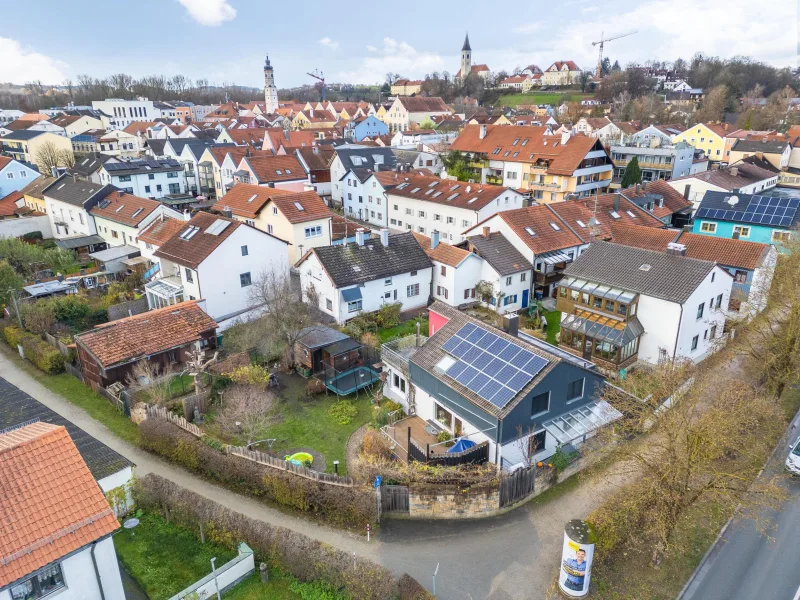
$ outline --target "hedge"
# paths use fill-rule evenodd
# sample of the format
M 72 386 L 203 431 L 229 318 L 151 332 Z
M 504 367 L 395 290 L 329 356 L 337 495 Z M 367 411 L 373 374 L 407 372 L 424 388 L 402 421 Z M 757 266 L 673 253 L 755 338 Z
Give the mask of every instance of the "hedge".
M 9 345 L 16 349 L 17 345 L 21 345 L 23 347 L 25 358 L 45 373 L 54 374 L 65 372 L 65 359 L 58 349 L 54 348 L 44 341 L 38 336 L 22 330 L 13 326 L 6 326 L 3 331 L 4 338 Z
M 376 494 L 368 487 L 347 487 L 325 484 L 253 462 L 218 450 L 177 426 L 162 419 L 151 417 L 141 423 L 139 429 L 141 446 L 202 475 L 218 482 L 235 491 L 245 493 L 304 512 L 312 513 L 333 524 L 362 528 L 368 523 L 374 524 L 377 519 Z
M 302 582 L 322 581 L 357 600 L 385 600 L 389 599 L 426 600 L 432 596 L 421 595 L 422 588 L 411 576 L 404 575 L 402 590 L 400 583 L 388 569 L 360 556 L 354 563 L 353 555 L 293 531 L 242 515 L 154 474 L 149 474 L 135 484 L 134 495 L 138 508 L 160 512 L 166 519 L 197 531 L 198 535 L 201 526 L 207 539 L 233 548 L 240 541 L 247 543 L 255 552 L 258 559 L 286 571 Z

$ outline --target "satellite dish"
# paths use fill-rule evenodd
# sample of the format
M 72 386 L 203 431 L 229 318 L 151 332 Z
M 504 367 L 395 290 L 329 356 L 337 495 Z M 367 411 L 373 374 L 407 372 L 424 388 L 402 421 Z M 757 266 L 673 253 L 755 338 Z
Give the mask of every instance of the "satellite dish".
M 728 203 L 732 206 L 735 206 L 739 201 L 739 200 L 738 196 L 734 195 L 728 199 Z

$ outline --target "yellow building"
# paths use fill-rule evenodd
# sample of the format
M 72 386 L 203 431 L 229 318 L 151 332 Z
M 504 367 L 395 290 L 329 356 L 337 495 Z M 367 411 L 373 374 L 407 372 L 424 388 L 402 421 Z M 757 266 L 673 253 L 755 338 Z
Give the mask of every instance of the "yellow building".
M 19 191 L 24 196 L 25 206 L 42 213 L 46 213 L 46 205 L 42 191 L 56 180 L 53 176 L 42 176 L 37 178 Z
M 382 104 L 380 104 L 375 112 L 375 116 L 381 121 L 388 124 L 388 110 L 386 106 Z
M 555 61 L 544 73 L 541 79 L 544 86 L 567 86 L 576 84 L 578 82 L 581 72 L 580 68 L 572 61 Z
M 64 136 L 49 132 L 23 130 L 13 131 L 2 138 L 2 143 L 6 152 L 17 160 L 32 164 L 37 164 L 37 157 L 44 153 L 56 152 L 58 166 L 68 167 L 72 161 L 73 151 L 70 139 Z M 49 176 L 51 173 L 42 173 Z
M 332 213 L 319 196 L 313 191 L 297 192 L 237 182 L 214 208 L 220 210 L 230 210 L 233 219 L 244 222 L 258 229 L 290 243 L 289 250 L 289 259 L 291 264 L 297 262 L 308 249 L 331 245 L 331 225 Z
M 421 93 L 423 81 L 417 80 L 400 79 L 391 84 L 391 94 L 395 96 L 408 96 Z
M 682 141 L 694 147 L 698 150 L 702 150 L 710 160 L 716 162 L 729 160 L 726 154 L 726 146 L 728 150 L 732 147 L 732 143 L 727 140 L 728 136 L 734 134 L 737 130 L 731 127 L 726 123 L 698 123 L 672 138 L 672 143 L 677 143 Z
M 327 110 L 319 111 L 314 109 L 309 111 L 300 111 L 295 114 L 292 120 L 292 128 L 295 130 L 308 129 L 329 128 L 335 126 L 338 119 Z

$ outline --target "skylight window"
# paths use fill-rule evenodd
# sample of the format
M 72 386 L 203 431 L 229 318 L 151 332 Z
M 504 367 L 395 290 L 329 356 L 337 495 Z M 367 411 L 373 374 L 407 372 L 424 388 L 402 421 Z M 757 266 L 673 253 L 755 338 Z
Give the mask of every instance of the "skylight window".
M 287 169 L 285 169 L 285 173 L 287 174 L 291 174 L 291 170 Z
M 494 155 L 496 155 L 500 153 L 502 149 L 498 147 L 491 153 Z
M 619 214 L 615 211 L 611 210 L 613 211 L 609 211 L 609 214 L 616 220 L 621 218 Z
M 522 141 L 521 146 L 526 146 L 529 141 L 529 138 L 526 138 Z
M 352 267 L 355 272 L 359 272 L 361 271 L 361 267 L 357 265 L 353 265 L 353 267 Z
M 576 220 L 576 222 L 581 228 L 585 228 L 587 227 L 584 222 L 580 220 Z
M 432 198 L 435 198 L 441 195 L 444 192 L 438 191 L 433 194 Z
M 126 205 L 122 204 L 115 210 L 115 213 L 119 213 L 124 207 Z
M 304 211 L 304 207 L 298 202 L 294 202 L 294 205 L 298 211 Z
M 509 156 L 509 155 L 511 151 L 509 150 L 510 151 L 506 151 L 503 156 L 505 157 Z
M 450 191 L 454 191 L 458 189 L 459 189 L 460 185 L 455 185 L 450 188 Z
M 448 202 L 449 201 L 452 200 L 458 196 L 460 194 L 458 193 L 454 193 L 447 197 Z
M 520 138 L 516 138 L 512 143 L 512 146 L 516 146 L 520 141 Z
M 649 264 L 643 264 L 639 267 L 639 271 L 640 270 L 647 272 L 651 270 L 651 265 Z
M 634 219 L 638 217 L 631 211 L 629 210 L 626 210 L 626 212 L 630 217 Z
M 525 230 L 529 235 L 534 236 L 536 235 L 535 231 L 530 227 L 525 227 Z
M 429 189 L 430 188 L 437 186 L 439 183 L 438 181 L 434 181 L 429 184 L 428 185 Z
M 474 202 L 479 198 L 475 197 L 471 199 L 468 202 L 468 204 L 472 204 Z
M 283 174 L 281 170 L 276 169 L 276 171 L 275 171 L 277 175 L 281 175 Z
M 512 158 L 514 158 L 518 156 L 519 152 L 514 152 L 512 156 Z
M 402 183 L 398 185 L 396 189 L 401 190 L 399 189 L 403 189 L 409 185 L 408 183 Z
M 250 203 L 256 199 L 258 195 L 259 194 L 253 194 L 248 200 L 247 202 Z
M 428 196 L 429 195 L 434 191 L 432 189 L 428 189 L 425 193 L 424 195 Z
M 556 231 L 560 231 L 562 229 L 555 223 L 553 222 L 549 222 L 550 226 Z
M 410 193 L 414 193 L 419 192 L 421 188 L 417 187 L 415 188 L 413 188 Z
M 133 213 L 132 218 L 134 218 L 140 214 L 144 209 L 143 208 L 139 208 Z

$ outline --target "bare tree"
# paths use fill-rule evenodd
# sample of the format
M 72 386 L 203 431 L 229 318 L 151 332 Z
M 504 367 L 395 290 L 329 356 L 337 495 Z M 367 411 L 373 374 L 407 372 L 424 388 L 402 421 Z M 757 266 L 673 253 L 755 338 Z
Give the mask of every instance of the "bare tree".
M 69 168 L 74 167 L 76 161 L 74 153 L 71 149 L 62 149 L 57 151 L 57 158 L 58 166 Z
M 46 176 L 51 176 L 54 168 L 61 166 L 60 162 L 62 158 L 62 150 L 58 149 L 54 143 L 48 141 L 40 145 L 35 154 L 34 158 L 39 172 Z
M 516 429 L 517 433 L 517 438 L 513 444 L 522 457 L 522 461 L 525 467 L 531 467 L 534 463 L 534 456 L 542 449 L 538 447 L 535 437 L 533 435 L 534 431 L 534 427 L 530 426 L 524 431 L 522 425 L 517 425 Z
M 195 393 L 199 394 L 202 388 L 202 374 L 208 372 L 208 367 L 218 359 L 218 352 L 215 352 L 213 356 L 209 359 L 205 359 L 205 352 L 199 348 L 197 348 L 191 352 L 186 364 L 188 369 L 194 380 Z
M 132 387 L 137 387 L 145 389 L 150 399 L 151 403 L 159 405 L 166 403 L 170 398 L 170 380 L 164 368 L 157 362 L 145 359 L 143 359 L 134 364 L 133 368 L 126 378 L 126 382 Z
M 238 385 L 227 390 L 223 397 L 221 409 L 215 421 L 222 431 L 232 436 L 243 436 L 248 446 L 257 440 L 257 436 L 274 420 L 273 410 L 275 402 L 275 398 L 273 394 L 267 391 L 250 386 Z
M 312 288 L 302 293 L 300 289 L 294 286 L 289 275 L 275 270 L 263 273 L 256 281 L 252 287 L 250 299 L 253 306 L 262 306 L 263 314 L 253 325 L 252 332 L 257 338 L 273 347 L 277 346 L 287 353 L 289 363 L 287 368 L 295 365 L 295 346 L 303 329 L 320 325 L 317 292 Z
M 653 565 L 658 565 L 665 553 L 682 551 L 681 542 L 674 534 L 678 525 L 690 510 L 706 511 L 710 519 L 717 510 L 732 511 L 737 508 L 756 519 L 762 508 L 777 506 L 786 495 L 776 476 L 756 478 L 764 460 L 780 436 L 785 421 L 779 407 L 765 394 L 736 379 L 723 381 L 696 373 L 691 365 L 666 363 L 647 373 L 640 372 L 626 382 L 626 386 L 644 399 L 629 394 L 619 388 L 606 385 L 603 398 L 625 416 L 600 434 L 618 443 L 615 451 L 622 465 L 630 465 L 631 482 L 592 517 L 602 534 L 616 535 L 624 546 L 640 551 L 650 550 Z

